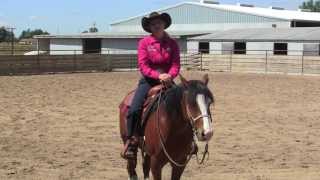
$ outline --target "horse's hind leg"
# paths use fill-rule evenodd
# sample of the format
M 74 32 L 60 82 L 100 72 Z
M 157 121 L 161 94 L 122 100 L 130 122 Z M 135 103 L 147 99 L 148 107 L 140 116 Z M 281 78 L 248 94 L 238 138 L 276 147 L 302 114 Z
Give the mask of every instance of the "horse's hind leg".
M 184 167 L 180 167 L 173 165 L 172 164 L 172 169 L 171 180 L 180 180 L 182 173 L 184 172 L 185 166 Z
M 136 169 L 135 171 L 137 163 L 137 159 L 133 159 L 131 160 L 127 160 L 127 168 L 129 176 L 129 180 L 138 180 L 137 174 L 136 173 Z
M 147 153 L 143 158 L 143 166 L 144 180 L 149 180 L 150 166 L 150 161 L 151 163 L 150 158 L 150 157 Z

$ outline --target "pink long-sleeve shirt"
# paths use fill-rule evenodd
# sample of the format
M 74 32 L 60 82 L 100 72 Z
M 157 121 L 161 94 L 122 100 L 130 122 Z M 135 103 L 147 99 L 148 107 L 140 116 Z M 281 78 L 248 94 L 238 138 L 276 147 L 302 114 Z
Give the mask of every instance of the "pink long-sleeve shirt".
M 159 79 L 159 75 L 162 73 L 168 73 L 174 78 L 177 76 L 180 70 L 180 54 L 179 47 L 176 41 L 168 36 L 161 40 L 161 41 L 157 39 L 153 35 L 147 36 L 139 41 L 138 50 L 138 63 L 140 71 L 144 76 L 149 77 L 155 79 Z

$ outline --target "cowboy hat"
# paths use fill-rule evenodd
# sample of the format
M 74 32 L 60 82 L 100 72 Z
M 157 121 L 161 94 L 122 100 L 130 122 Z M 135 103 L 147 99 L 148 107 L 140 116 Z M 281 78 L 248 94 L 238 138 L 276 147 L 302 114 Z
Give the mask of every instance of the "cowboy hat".
M 165 23 L 165 29 L 166 29 L 171 25 L 172 21 L 170 15 L 166 13 L 162 13 L 160 14 L 157 12 L 153 12 L 148 16 L 150 17 L 143 17 L 141 23 L 142 21 L 142 26 L 145 31 L 151 33 L 150 26 L 150 22 L 155 19 L 159 19 L 158 18 L 164 21 Z

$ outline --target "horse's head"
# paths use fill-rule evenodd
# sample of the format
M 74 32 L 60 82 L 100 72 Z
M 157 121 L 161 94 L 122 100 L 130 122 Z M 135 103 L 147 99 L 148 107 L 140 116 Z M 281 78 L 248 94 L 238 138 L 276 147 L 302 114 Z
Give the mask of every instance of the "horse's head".
M 213 134 L 212 115 L 211 117 L 210 107 L 214 102 L 214 97 L 212 93 L 209 89 L 207 85 L 208 85 L 209 79 L 206 73 L 201 80 L 187 80 L 180 75 L 180 79 L 183 86 L 185 90 L 183 96 L 183 103 L 186 114 L 186 118 L 192 125 L 195 131 L 199 141 L 209 141 Z

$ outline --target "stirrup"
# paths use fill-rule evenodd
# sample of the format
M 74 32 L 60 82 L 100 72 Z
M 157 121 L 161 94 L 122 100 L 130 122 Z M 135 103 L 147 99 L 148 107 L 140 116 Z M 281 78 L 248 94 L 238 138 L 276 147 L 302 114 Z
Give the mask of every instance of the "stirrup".
M 120 155 L 121 155 L 122 158 L 127 159 L 135 159 L 137 157 L 138 143 L 138 139 L 136 137 L 132 137 L 132 138 L 127 139 L 126 144 L 125 142 L 124 148 Z

